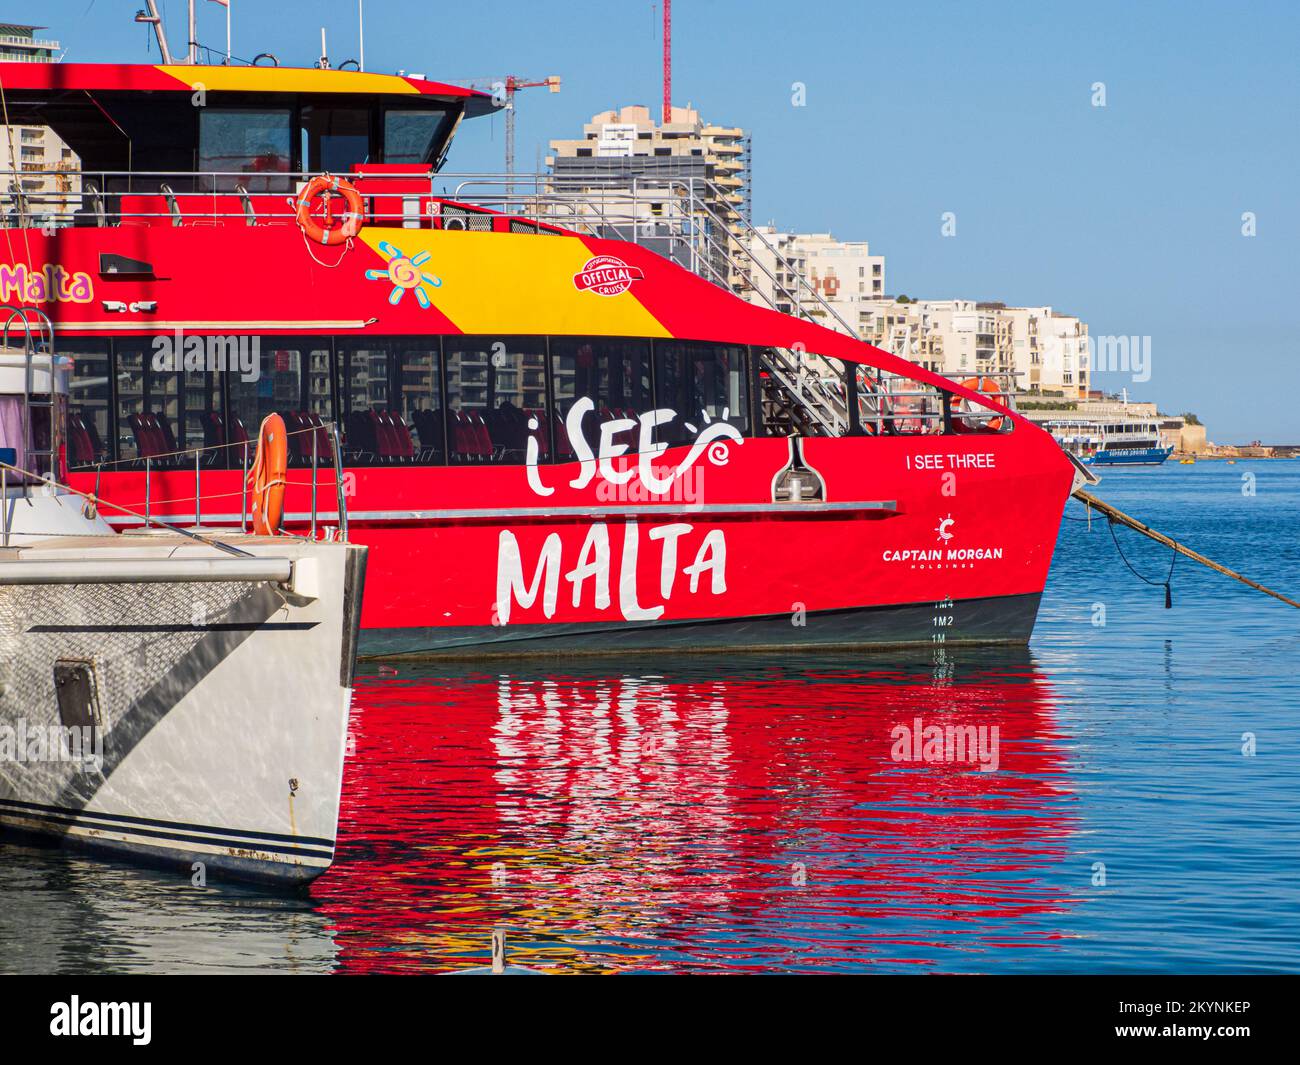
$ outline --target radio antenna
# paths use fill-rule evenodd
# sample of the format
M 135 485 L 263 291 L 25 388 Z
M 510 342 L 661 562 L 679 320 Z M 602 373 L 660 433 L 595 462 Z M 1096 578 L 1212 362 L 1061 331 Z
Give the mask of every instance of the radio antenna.
M 155 0 L 146 0 L 148 11 L 138 11 L 134 18 L 134 22 L 148 24 L 153 26 L 162 59 L 164 64 L 170 65 L 173 61 L 168 46 L 161 16 Z

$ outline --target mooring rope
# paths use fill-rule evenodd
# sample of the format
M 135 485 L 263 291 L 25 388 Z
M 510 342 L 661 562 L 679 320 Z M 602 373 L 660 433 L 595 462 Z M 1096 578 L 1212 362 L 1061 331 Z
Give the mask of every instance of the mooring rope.
M 1173 551 L 1250 587 L 1299 609 L 1300 603 L 1190 549 L 1085 491 L 1080 489 L 1073 493 L 1073 497 L 1108 518 L 1114 535 L 1113 525 L 1119 523 L 1169 547 Z M 1167 605 L 1172 605 L 1167 578 L 1166 583 Z M 1170 578 L 1172 577 L 1173 563 L 1171 559 Z M 1134 570 L 1135 575 L 1142 576 Z
M 1116 519 L 1108 516 L 1108 525 L 1116 548 L 1120 558 L 1131 572 L 1146 584 L 1157 587 L 1163 586 L 1165 590 L 1165 609 L 1172 609 L 1171 583 L 1174 567 L 1178 554 L 1176 547 L 1171 553 L 1171 560 L 1169 570 L 1166 578 L 1163 582 L 1149 579 L 1138 571 L 1127 558 L 1119 542 L 1115 531 Z

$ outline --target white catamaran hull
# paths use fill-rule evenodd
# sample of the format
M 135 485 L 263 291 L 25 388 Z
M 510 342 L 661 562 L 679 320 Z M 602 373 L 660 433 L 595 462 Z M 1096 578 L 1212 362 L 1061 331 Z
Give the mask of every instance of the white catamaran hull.
M 294 540 L 222 537 L 248 555 L 236 557 L 170 534 L 64 538 L 0 550 L 0 827 L 222 878 L 285 882 L 307 882 L 328 868 L 334 855 L 365 554 L 364 547 Z

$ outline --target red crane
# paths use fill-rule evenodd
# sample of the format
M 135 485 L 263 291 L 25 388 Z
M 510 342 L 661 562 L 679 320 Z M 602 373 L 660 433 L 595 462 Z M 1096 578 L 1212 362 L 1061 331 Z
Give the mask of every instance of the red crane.
M 663 124 L 667 125 L 672 120 L 671 93 L 671 0 L 663 0 Z

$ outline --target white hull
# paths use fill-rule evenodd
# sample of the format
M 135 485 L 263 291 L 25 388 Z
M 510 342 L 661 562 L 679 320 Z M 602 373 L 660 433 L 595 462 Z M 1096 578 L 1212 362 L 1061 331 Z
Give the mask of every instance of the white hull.
M 306 882 L 330 866 L 335 846 L 365 553 L 355 546 L 281 538 L 221 537 L 256 559 L 239 559 L 171 534 L 21 538 L 27 546 L 0 549 L 0 827 L 186 869 L 202 862 L 207 877 Z M 30 744 L 56 735 L 50 728 L 77 722 L 80 706 L 91 706 L 103 761 L 88 768 Z M 286 559 L 292 574 L 287 582 L 260 578 L 259 566 Z M 55 673 L 64 680 L 62 706 Z

